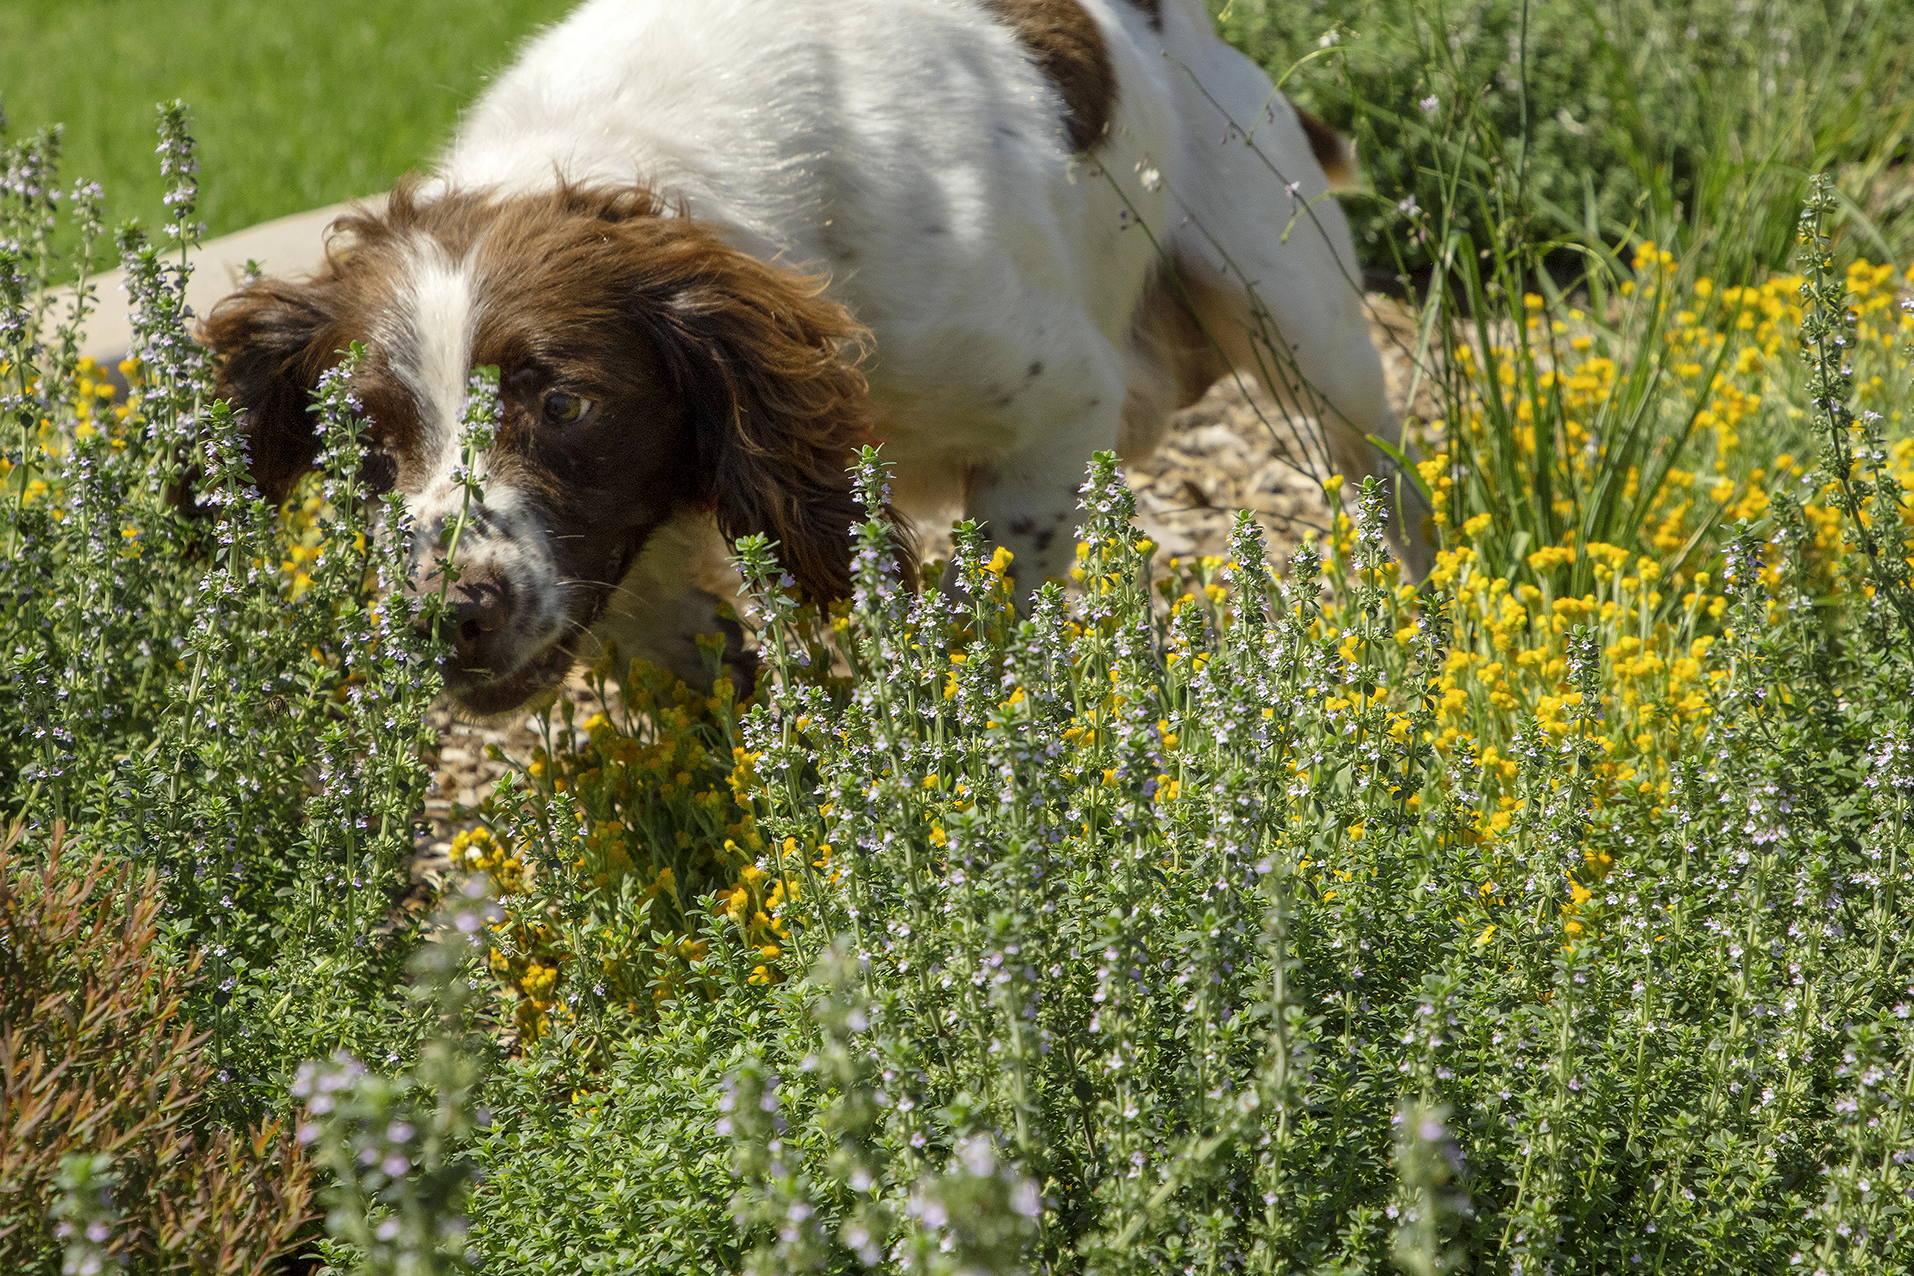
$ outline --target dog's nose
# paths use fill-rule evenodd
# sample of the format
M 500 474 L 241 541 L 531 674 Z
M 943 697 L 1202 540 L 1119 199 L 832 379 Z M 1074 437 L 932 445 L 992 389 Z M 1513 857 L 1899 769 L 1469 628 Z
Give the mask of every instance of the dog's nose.
M 487 635 L 502 629 L 510 618 L 510 591 L 506 581 L 492 573 L 466 569 L 449 591 L 450 619 L 456 625 L 459 645 L 476 647 Z
M 509 582 L 493 568 L 484 565 L 460 564 L 457 580 L 445 587 L 446 608 L 438 624 L 439 633 L 452 646 L 454 663 L 461 668 L 474 671 L 494 668 L 495 636 L 506 628 L 512 616 L 513 600 Z M 435 576 L 418 591 L 421 597 L 434 593 L 439 582 Z M 415 622 L 423 633 L 429 623 L 422 613 Z

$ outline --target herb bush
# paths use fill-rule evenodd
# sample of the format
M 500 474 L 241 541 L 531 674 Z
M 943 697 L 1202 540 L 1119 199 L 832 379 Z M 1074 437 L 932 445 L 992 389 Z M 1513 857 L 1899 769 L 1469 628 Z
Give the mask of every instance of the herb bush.
M 81 315 L 50 303 L 54 233 L 65 202 L 86 242 L 101 234 L 96 186 L 59 190 L 50 131 L 7 146 L 0 155 L 0 510 L 0 769 L 0 818 L 23 826 L 27 868 L 61 825 L 73 856 L 153 877 L 157 890 L 140 907 L 151 921 L 149 968 L 190 970 L 146 1032 L 173 1021 L 183 1098 L 150 1114 L 166 1123 L 153 1147 L 121 1138 L 140 1125 L 93 1124 L 59 1136 L 97 1186 L 118 1181 L 118 1210 L 178 1124 L 219 1140 L 288 1115 L 287 1084 L 300 1061 L 346 1048 L 396 1062 L 423 1030 L 397 993 L 411 939 L 377 932 L 402 876 L 425 774 L 418 757 L 424 711 L 439 688 L 430 649 L 375 602 L 402 560 L 394 537 L 372 535 L 354 477 L 361 455 L 342 385 L 330 386 L 324 497 L 303 526 L 282 526 L 249 486 L 230 412 L 211 403 L 204 355 L 187 336 L 184 252 L 195 236 L 196 165 L 181 108 L 163 111 L 161 155 L 173 214 L 164 251 L 131 224 L 117 236 L 137 315 L 135 352 L 120 369 L 131 389 L 117 398 L 104 372 L 74 355 Z M 39 1032 L 36 1007 L 60 1006 L 77 954 L 29 972 L 4 1029 Z M 14 1053 L 5 1058 L 8 1139 L 32 1129 L 34 1102 L 15 1101 L 46 1061 Z M 303 1242 L 307 1213 L 288 1183 L 288 1227 L 255 1229 L 265 1265 Z M 172 495 L 199 467 L 217 521 L 182 516 Z M 58 1270 L 58 1253 L 32 1255 L 29 1230 L 8 1270 Z M 80 1103 L 89 1075 L 68 1068 L 50 1092 Z M 113 996 L 145 997 L 128 955 Z M 152 1206 L 164 1217 L 193 1218 L 190 1195 Z
M 760 954 L 716 899 L 690 994 L 596 1059 L 564 1034 L 513 1072 L 497 1126 L 481 1141 L 473 1245 L 509 1270 L 758 1270 L 1342 1270 L 1395 1260 L 1408 1268 L 1735 1270 L 1904 1266 L 1910 988 L 1893 950 L 1906 921 L 1907 812 L 1913 794 L 1905 573 L 1836 633 L 1805 599 L 1807 536 L 1739 537 L 1720 603 L 1725 632 L 1696 659 L 1680 625 L 1656 626 L 1645 658 L 1697 663 L 1704 695 L 1642 697 L 1636 608 L 1493 610 L 1453 575 L 1429 595 L 1391 587 L 1380 493 L 1367 493 L 1324 598 L 1306 549 L 1286 586 L 1268 577 L 1247 519 L 1225 564 L 1197 564 L 1165 616 L 1137 584 L 1149 554 L 1107 460 L 1087 488 L 1083 594 L 1072 603 L 1053 586 L 1019 622 L 974 538 L 961 552 L 975 605 L 955 614 L 941 594 L 904 595 L 874 518 L 844 647 L 855 676 L 847 688 L 798 659 L 818 645 L 774 588 L 758 595 L 775 689 L 743 725 L 778 884 L 792 978 L 763 992 L 748 973 Z M 1522 698 L 1506 757 L 1440 724 L 1458 631 L 1508 631 L 1561 697 Z M 741 548 L 768 587 L 778 569 L 760 544 Z M 1635 754 L 1660 745 L 1672 757 L 1660 781 Z
M 743 740 L 730 781 L 762 846 L 755 887 L 706 895 L 703 912 L 653 912 L 659 878 L 586 849 L 651 843 L 604 788 L 621 732 L 594 721 L 587 749 L 545 755 L 495 805 L 487 845 L 519 847 L 493 963 L 511 970 L 526 921 L 551 925 L 535 1000 L 551 1031 L 504 1075 L 472 1208 L 472 1247 L 505 1270 L 1350 1270 L 1394 1262 L 1410 1270 L 1896 1270 L 1905 1264 L 1911 987 L 1895 951 L 1907 917 L 1911 590 L 1905 277 L 1859 260 L 1837 272 L 1825 231 L 1833 199 L 1817 192 L 1803 226 L 1803 273 L 1723 288 L 1648 244 L 1596 316 L 1529 295 L 1444 342 L 1445 420 L 1422 467 L 1447 544 L 1425 588 L 1401 586 L 1381 544 L 1386 498 L 1372 488 L 1276 581 L 1246 520 L 1227 559 L 1174 564 L 1161 581 L 1107 458 L 1087 484 L 1078 591 L 1047 590 L 1021 621 L 974 528 L 958 535 L 966 601 L 901 588 L 877 517 L 862 527 L 856 599 L 822 616 L 783 597 L 767 546 L 742 544 L 768 671 L 766 703 L 704 729 Z M 654 1000 L 641 1013 L 604 978 L 648 929 Z M 685 788 L 715 794 L 724 769 L 708 752 Z M 691 718 L 646 727 L 645 748 L 666 748 Z M 1762 450 L 1789 438 L 1818 465 Z
M 259 502 L 182 324 L 179 264 L 123 231 L 143 325 L 126 398 L 106 393 L 43 304 L 54 212 L 47 146 L 31 139 L 6 154 L 0 436 L 6 450 L 0 702 L 9 809 L 32 856 L 62 820 L 75 854 L 153 874 L 158 905 L 143 961 L 204 972 L 178 995 L 212 1069 L 189 1117 L 209 1138 L 292 1117 L 330 1213 L 323 1241 L 284 1211 L 284 1252 L 340 1272 L 1370 1270 L 1904 1270 L 1909 1264 L 1910 979 L 1903 964 L 1914 743 L 1907 276 L 1860 261 L 1836 268 L 1833 196 L 1811 192 L 1799 276 L 1732 275 L 1637 241 L 1630 271 L 1593 268 L 1574 298 L 1522 291 L 1542 246 L 1491 225 L 1426 310 L 1418 363 L 1441 389 L 1421 463 L 1443 550 L 1424 586 L 1400 583 L 1383 547 L 1387 494 L 1324 484 L 1343 511 L 1276 576 L 1246 519 L 1224 559 L 1158 564 L 1108 457 L 1086 483 L 1077 582 L 1014 609 L 1003 556 L 961 528 L 954 594 L 897 581 L 881 507 L 882 465 L 866 456 L 855 596 L 821 613 L 783 595 L 772 546 L 741 543 L 766 670 L 754 699 L 696 694 L 637 669 L 603 721 L 558 721 L 457 849 L 474 873 L 432 933 L 388 924 L 422 787 L 423 711 L 437 691 L 432 645 L 390 603 L 406 527 L 356 500 L 357 427 L 343 378 L 321 388 L 325 475 L 281 512 Z M 79 1137 L 57 1188 L 74 1211 L 120 1211 L 136 1160 Z M 192 159 L 177 112 L 163 129 L 178 243 L 192 238 Z M 182 519 L 166 498 L 192 462 L 215 521 Z M 482 447 L 491 387 L 475 381 L 465 445 Z M 100 1262 L 38 1239 L 18 1265 Z M 10 1055 L 5 1130 L 23 1128 Z

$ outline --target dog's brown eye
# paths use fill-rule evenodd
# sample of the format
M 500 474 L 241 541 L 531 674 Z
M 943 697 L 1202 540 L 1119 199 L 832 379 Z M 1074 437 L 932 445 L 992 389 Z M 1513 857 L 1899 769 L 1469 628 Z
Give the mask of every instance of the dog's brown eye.
M 389 452 L 382 450 L 373 450 L 366 454 L 361 471 L 361 477 L 370 496 L 382 496 L 390 492 L 395 485 L 397 474 L 397 459 Z
M 564 393 L 554 392 L 545 398 L 543 412 L 545 419 L 552 424 L 563 425 L 573 424 L 584 418 L 592 408 L 591 401 Z

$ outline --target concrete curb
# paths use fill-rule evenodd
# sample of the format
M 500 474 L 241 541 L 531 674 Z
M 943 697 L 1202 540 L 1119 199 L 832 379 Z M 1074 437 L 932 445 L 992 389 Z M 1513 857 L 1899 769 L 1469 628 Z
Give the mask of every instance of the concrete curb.
M 384 193 L 272 220 L 203 243 L 191 257 L 195 269 L 187 288 L 187 301 L 194 315 L 203 317 L 224 297 L 237 290 L 247 260 L 256 260 L 267 274 L 280 278 L 313 274 L 324 260 L 327 229 L 335 219 L 353 208 L 376 213 L 384 208 Z M 116 270 L 93 279 L 97 309 L 86 321 L 80 352 L 112 370 L 130 350 L 132 335 L 131 319 L 122 271 Z M 54 315 L 71 313 L 72 289 L 56 292 Z

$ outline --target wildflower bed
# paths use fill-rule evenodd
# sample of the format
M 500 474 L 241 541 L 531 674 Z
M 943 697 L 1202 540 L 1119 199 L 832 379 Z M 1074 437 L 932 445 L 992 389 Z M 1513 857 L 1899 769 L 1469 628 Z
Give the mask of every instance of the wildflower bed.
M 142 320 L 129 397 L 112 397 L 40 305 L 51 178 L 32 142 L 9 151 L 4 269 L 5 607 L 7 813 L 42 880 L 5 918 L 36 944 L 142 972 L 121 982 L 8 968 L 0 1248 L 11 1270 L 265 1270 L 261 1247 L 341 1271 L 1358 1271 L 1905 1270 L 1914 983 L 1906 967 L 1914 673 L 1905 276 L 1864 264 L 1835 272 L 1821 194 L 1804 219 L 1802 275 L 1721 287 L 1640 246 L 1631 288 L 1577 310 L 1555 297 L 1440 317 L 1444 420 L 1423 423 L 1441 565 L 1411 588 L 1383 549 L 1388 493 L 1326 485 L 1344 512 L 1276 574 L 1246 517 L 1223 558 L 1158 564 L 1109 457 L 1086 481 L 1076 580 L 1015 609 L 1004 554 L 959 528 L 955 591 L 906 589 L 887 538 L 879 457 L 863 458 L 854 597 L 821 613 L 785 595 L 771 545 L 740 543 L 765 670 L 754 695 L 696 693 L 637 668 L 606 715 L 553 728 L 456 848 L 470 875 L 429 931 L 390 925 L 425 779 L 417 760 L 436 653 L 388 602 L 405 554 L 402 512 L 357 500 L 358 432 L 347 369 L 320 387 L 324 476 L 303 503 L 275 513 L 247 489 L 237 435 L 182 327 L 177 259 L 123 235 Z M 15 1085 L 14 1061 L 59 1045 L 79 986 L 121 1018 L 163 994 L 182 1079 L 164 1111 L 219 1150 L 200 1177 L 148 1144 L 138 1103 Z M 191 157 L 177 113 L 165 123 L 177 241 L 191 238 Z M 88 907 L 147 956 L 142 964 L 71 934 Z M 181 518 L 166 493 L 194 480 L 218 520 Z M 467 446 L 480 447 L 493 389 L 478 379 Z M 30 1152 L 30 1131 L 57 1130 L 62 1159 Z

